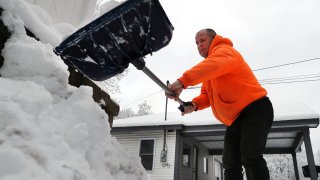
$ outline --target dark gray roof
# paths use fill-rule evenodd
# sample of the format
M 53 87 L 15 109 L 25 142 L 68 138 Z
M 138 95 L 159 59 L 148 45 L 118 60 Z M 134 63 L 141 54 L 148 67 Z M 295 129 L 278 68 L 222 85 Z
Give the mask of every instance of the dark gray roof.
M 195 113 L 195 115 L 189 115 L 181 117 L 178 112 L 169 113 L 165 122 L 164 118 L 164 114 L 155 114 L 147 116 L 130 118 L 130 119 L 115 120 L 111 133 L 114 134 L 133 131 L 140 131 L 167 129 L 179 130 L 182 136 L 188 137 L 192 137 L 209 149 L 211 154 L 221 154 L 222 152 L 224 140 L 224 135 L 226 127 L 215 119 L 214 119 L 209 110 L 209 113 Z M 273 123 L 271 131 L 268 136 L 266 149 L 265 153 L 275 153 L 279 154 L 297 152 L 299 151 L 303 140 L 303 132 L 309 131 L 309 128 L 316 128 L 319 124 L 319 114 L 316 113 L 309 108 L 299 105 L 293 105 L 275 109 L 275 119 Z
M 290 154 L 294 152 L 299 152 L 303 139 L 302 133 L 310 128 L 316 128 L 319 124 L 319 118 L 313 118 L 311 119 L 290 120 L 280 121 L 274 121 L 271 131 L 268 136 L 267 144 L 265 153 L 274 154 Z M 224 143 L 224 139 L 225 127 L 217 125 L 203 125 L 201 126 L 193 126 L 183 127 L 181 131 L 182 136 L 191 137 L 195 138 L 199 142 L 209 149 L 210 154 L 217 155 L 222 154 L 223 147 Z

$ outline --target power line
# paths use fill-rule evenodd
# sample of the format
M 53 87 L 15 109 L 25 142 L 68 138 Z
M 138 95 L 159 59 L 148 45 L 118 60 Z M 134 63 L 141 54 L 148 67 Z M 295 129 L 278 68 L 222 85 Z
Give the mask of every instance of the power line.
M 320 77 L 320 73 L 317 73 L 313 74 L 300 75 L 294 76 L 289 76 L 277 78 L 263 79 L 259 81 L 261 82 L 277 81 L 287 80 L 302 79 L 309 78 Z
M 319 81 L 320 79 L 320 73 L 316 73 L 312 74 L 300 75 L 293 76 L 289 76 L 277 78 L 272 78 L 259 80 L 259 81 L 261 85 L 274 84 L 284 84 L 291 83 L 306 82 Z M 193 86 L 186 89 L 197 89 L 201 88 L 201 86 Z
M 270 79 L 266 79 L 260 80 L 259 81 L 262 85 L 267 84 L 277 84 L 292 83 L 301 82 L 318 81 L 320 78 L 320 73 L 315 73 L 317 74 L 310 74 L 294 76 L 290 76 Z
M 202 87 L 200 86 L 194 86 L 186 88 L 187 89 L 197 89 Z
M 137 102 L 141 101 L 150 97 L 154 95 L 163 91 L 162 89 L 160 90 L 159 90 L 150 94 L 146 96 L 133 101 L 123 106 L 123 107 L 127 107 Z M 202 87 L 194 86 L 193 87 L 189 87 L 186 89 L 195 89 L 200 88 Z
M 280 78 L 268 79 L 260 80 L 258 81 L 262 84 L 275 84 L 286 83 L 303 82 L 314 81 L 320 78 L 320 73 L 316 73 L 318 74 L 311 74 L 296 76 L 284 77 Z
M 295 83 L 310 82 L 315 81 L 319 81 L 320 79 L 319 77 L 319 79 L 315 79 L 301 80 L 288 81 L 276 82 L 271 82 L 261 83 L 261 85 L 276 84 L 280 84 Z
M 267 67 L 253 70 L 253 71 L 257 71 L 269 69 L 276 68 L 280 67 L 285 66 L 296 64 L 307 62 L 318 60 L 320 60 L 320 58 L 313 58 L 311 59 L 303 60 L 290 63 L 289 63 L 278 65 Z
M 309 82 L 320 81 L 320 73 L 316 73 L 318 74 L 311 74 L 296 76 L 290 76 L 278 78 L 273 78 L 268 79 L 260 80 L 259 81 L 261 85 L 270 85 L 281 84 L 300 83 Z M 122 107 L 127 107 L 137 102 L 148 98 L 164 90 L 159 90 L 161 91 L 157 91 L 146 96 L 138 99 L 127 104 Z M 201 88 L 201 86 L 193 86 L 186 89 L 197 89 Z
M 161 91 L 157 91 L 150 94 L 144 97 L 140 98 L 125 105 L 122 107 L 126 107 L 131 105 L 137 102 L 150 97 L 156 94 L 161 92 L 162 91 L 164 90 L 159 90 Z
M 262 85 L 275 84 L 279 84 L 298 83 L 308 82 L 319 81 L 320 79 L 320 73 L 315 73 L 313 74 L 299 75 L 293 76 L 289 76 L 277 78 L 272 78 L 259 80 L 259 81 L 261 84 Z M 259 71 L 263 70 L 276 68 L 286 66 L 291 65 L 308 62 L 318 60 L 320 60 L 320 58 L 313 58 L 311 59 L 303 60 L 290 63 L 289 63 L 278 65 L 263 68 L 252 70 L 255 71 Z M 157 91 L 146 96 L 138 99 L 126 105 L 123 106 L 126 107 L 135 103 L 142 100 L 152 96 L 164 90 L 161 89 L 160 91 Z M 188 89 L 198 89 L 202 87 L 200 86 L 195 86 L 191 87 L 186 88 Z

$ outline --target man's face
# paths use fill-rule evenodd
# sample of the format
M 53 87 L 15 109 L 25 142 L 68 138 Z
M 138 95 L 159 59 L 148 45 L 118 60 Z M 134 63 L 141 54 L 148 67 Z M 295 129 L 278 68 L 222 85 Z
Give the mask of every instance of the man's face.
M 206 31 L 207 30 L 202 30 L 197 33 L 195 38 L 197 46 L 198 51 L 201 56 L 205 58 L 208 56 L 208 53 L 212 40 L 208 35 Z

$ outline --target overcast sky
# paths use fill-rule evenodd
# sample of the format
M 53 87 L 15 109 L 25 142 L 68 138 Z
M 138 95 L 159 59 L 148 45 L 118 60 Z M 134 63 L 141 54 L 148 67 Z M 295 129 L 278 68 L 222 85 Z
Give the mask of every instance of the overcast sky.
M 213 28 L 219 34 L 232 40 L 235 48 L 242 54 L 252 69 L 257 69 L 300 61 L 320 57 L 320 10 L 320 1 L 314 0 L 299 1 L 295 0 L 283 0 L 279 1 L 273 0 L 266 1 L 248 0 L 243 1 L 231 0 L 201 0 L 195 1 L 159 0 L 175 29 L 170 44 L 152 55 L 145 58 L 146 66 L 164 82 L 168 80 L 172 82 L 181 76 L 183 72 L 202 60 L 196 49 L 194 37 L 196 32 L 203 28 Z M 141 71 L 130 65 L 128 75 L 120 82 L 121 94 L 115 96 L 120 102 L 121 108 L 131 108 L 135 110 L 145 100 L 152 106 L 151 111 L 156 112 L 165 112 L 165 96 L 160 87 L 151 80 Z M 268 90 L 271 100 L 275 102 L 303 102 L 320 113 L 320 81 L 310 81 L 312 82 L 269 84 L 263 86 Z M 320 59 L 307 62 L 265 70 L 254 71 L 259 80 L 292 76 L 297 76 L 320 73 Z M 186 101 L 191 100 L 193 96 L 198 95 L 199 89 L 183 91 L 181 98 Z M 168 111 L 175 111 L 178 104 L 169 100 Z M 314 74 L 309 79 L 313 80 L 318 79 Z

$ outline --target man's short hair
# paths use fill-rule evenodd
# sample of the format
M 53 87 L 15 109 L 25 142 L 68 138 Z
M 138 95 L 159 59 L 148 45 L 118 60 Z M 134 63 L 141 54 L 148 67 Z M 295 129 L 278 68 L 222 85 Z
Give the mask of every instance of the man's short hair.
M 209 37 L 213 39 L 215 37 L 216 33 L 213 29 L 209 28 L 205 29 Z

